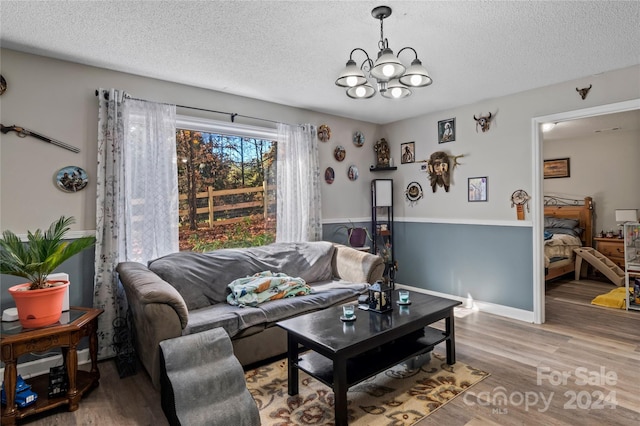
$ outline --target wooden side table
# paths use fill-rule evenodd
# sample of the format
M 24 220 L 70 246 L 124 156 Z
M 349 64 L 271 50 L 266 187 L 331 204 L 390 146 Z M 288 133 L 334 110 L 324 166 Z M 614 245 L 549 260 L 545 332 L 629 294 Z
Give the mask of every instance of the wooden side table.
M 608 258 L 619 267 L 624 271 L 625 270 L 624 247 L 624 239 L 617 238 L 596 237 L 595 239 L 594 237 L 595 245 L 594 249 L 601 253 Z
M 1 425 L 15 425 L 18 420 L 34 414 L 43 412 L 66 403 L 70 412 L 78 409 L 80 399 L 85 392 L 98 385 L 100 376 L 97 364 L 97 318 L 104 310 L 80 307 L 72 307 L 68 312 L 64 312 L 59 322 L 51 326 L 35 329 L 23 329 L 18 322 L 2 323 L 2 334 L 0 338 L 1 358 L 5 365 L 4 380 L 7 404 L 2 407 Z M 48 374 L 26 380 L 39 397 L 36 402 L 24 408 L 18 408 L 15 404 L 15 389 L 17 378 L 17 361 L 19 356 L 33 352 L 41 352 L 57 347 L 61 348 L 68 375 L 68 391 L 65 395 L 48 399 Z M 90 371 L 78 371 L 77 345 L 83 337 L 88 337 L 91 363 Z

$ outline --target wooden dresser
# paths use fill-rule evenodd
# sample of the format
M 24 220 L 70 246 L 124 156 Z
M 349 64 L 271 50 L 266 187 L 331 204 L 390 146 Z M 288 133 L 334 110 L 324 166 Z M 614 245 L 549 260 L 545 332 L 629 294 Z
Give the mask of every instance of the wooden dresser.
M 608 258 L 618 266 L 624 271 L 625 270 L 624 247 L 624 239 L 617 238 L 599 238 L 594 238 L 595 244 L 594 248 Z

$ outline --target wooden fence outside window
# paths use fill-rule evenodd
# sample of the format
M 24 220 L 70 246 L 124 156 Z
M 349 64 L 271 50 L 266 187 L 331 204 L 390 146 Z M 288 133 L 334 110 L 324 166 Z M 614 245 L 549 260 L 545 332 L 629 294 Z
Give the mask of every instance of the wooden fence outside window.
M 269 210 L 275 206 L 275 196 L 269 198 L 270 202 L 265 202 L 265 193 L 275 190 L 275 186 L 267 186 L 265 182 L 259 187 L 219 190 L 215 190 L 209 186 L 206 192 L 200 192 L 196 194 L 196 200 L 207 199 L 207 205 L 203 207 L 196 207 L 196 213 L 197 217 L 206 214 L 209 227 L 212 228 L 216 226 L 237 223 L 243 221 L 251 215 L 234 216 L 233 212 L 239 210 L 251 211 L 260 208 L 265 220 L 267 220 Z M 248 197 L 251 201 L 229 204 L 224 202 L 224 198 L 241 195 L 248 195 L 254 194 Z M 189 213 L 189 209 L 180 209 L 179 212 L 181 223 L 188 222 Z M 184 206 L 189 195 L 185 194 L 179 194 L 179 204 Z

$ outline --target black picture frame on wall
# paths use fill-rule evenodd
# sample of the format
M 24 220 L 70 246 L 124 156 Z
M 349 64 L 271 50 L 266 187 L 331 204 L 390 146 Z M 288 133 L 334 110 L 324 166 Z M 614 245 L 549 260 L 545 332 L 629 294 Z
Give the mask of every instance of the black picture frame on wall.
M 476 177 L 468 178 L 468 202 L 484 202 L 488 201 L 488 177 Z
M 456 140 L 455 118 L 451 118 L 439 121 L 438 122 L 438 144 L 443 143 L 452 142 Z

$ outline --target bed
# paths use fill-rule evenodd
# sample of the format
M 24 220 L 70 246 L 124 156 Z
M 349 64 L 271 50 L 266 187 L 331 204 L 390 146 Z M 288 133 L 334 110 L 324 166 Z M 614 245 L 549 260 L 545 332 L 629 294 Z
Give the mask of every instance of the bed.
M 545 269 L 545 282 L 554 279 L 575 271 L 575 257 L 574 248 L 585 247 L 591 247 L 593 235 L 593 201 L 590 196 L 583 199 L 575 199 L 544 195 L 544 247 Z

